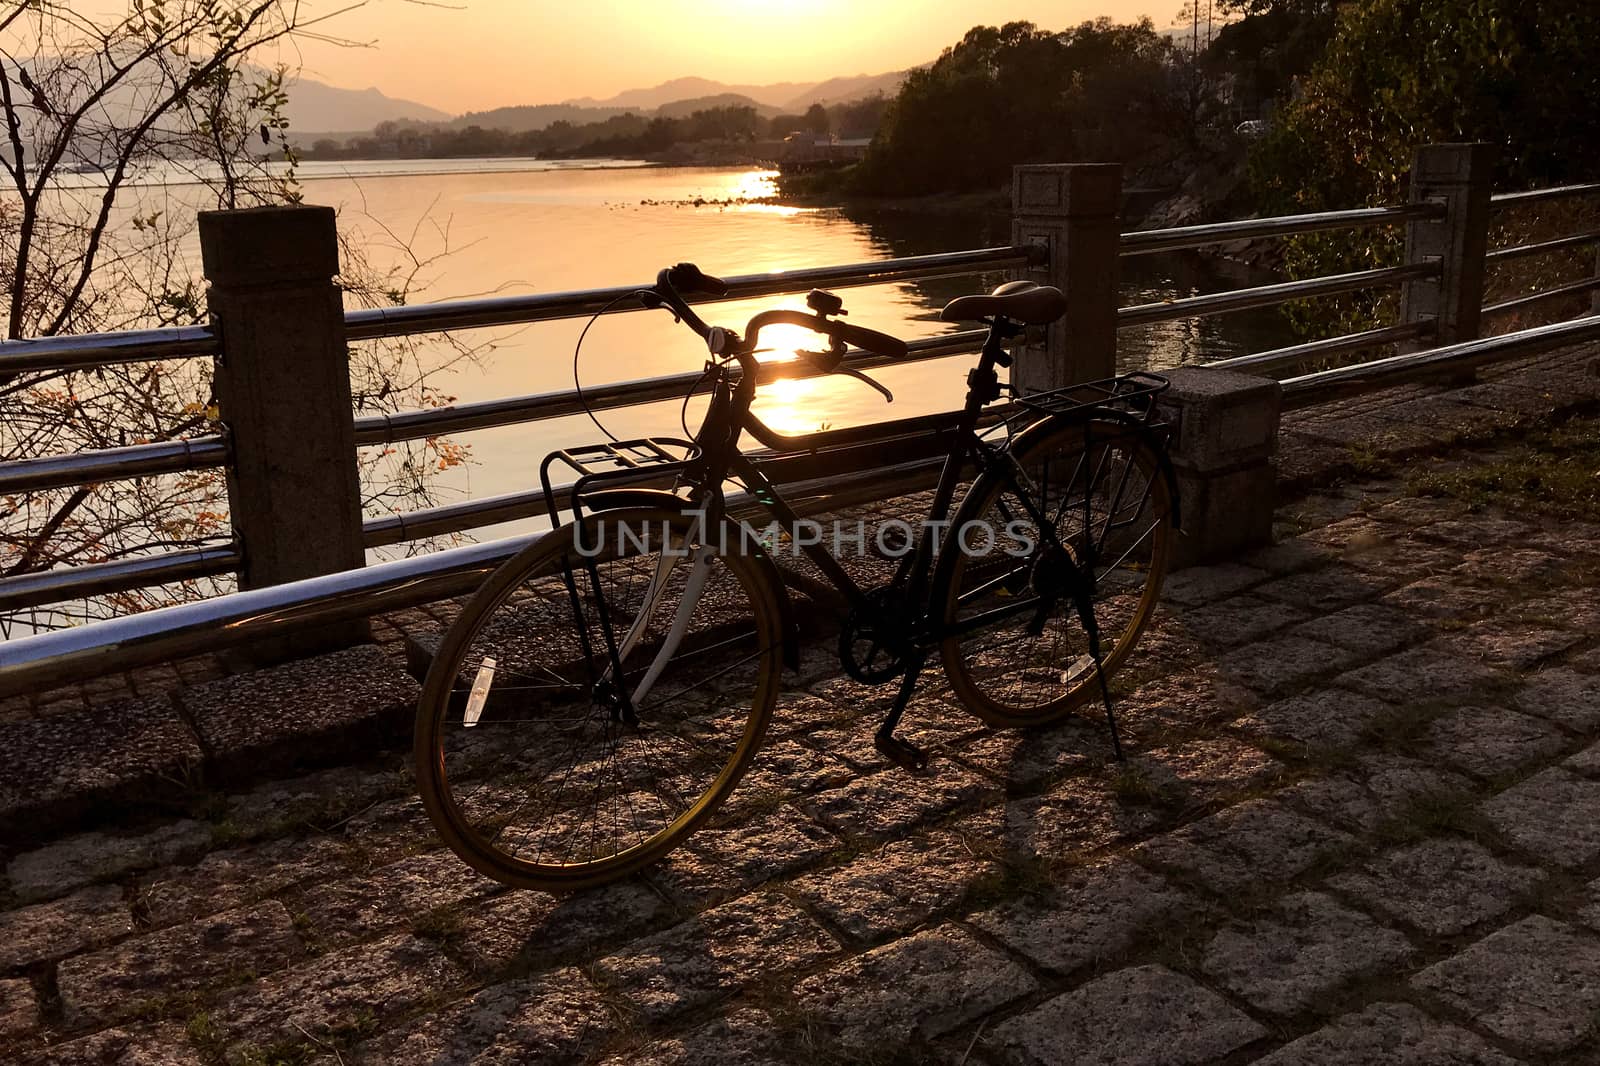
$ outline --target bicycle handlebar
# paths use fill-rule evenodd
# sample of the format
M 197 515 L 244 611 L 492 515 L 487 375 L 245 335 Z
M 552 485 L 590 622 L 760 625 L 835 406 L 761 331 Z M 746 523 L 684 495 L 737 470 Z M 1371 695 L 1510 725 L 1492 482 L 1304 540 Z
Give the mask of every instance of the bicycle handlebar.
M 802 311 L 779 309 L 759 313 L 750 320 L 742 346 L 746 352 L 754 350 L 761 327 L 779 323 L 797 325 L 835 340 L 887 357 L 899 359 L 907 357 L 908 349 L 905 342 L 888 334 Z M 680 263 L 659 272 L 654 292 L 673 313 L 703 338 L 709 338 L 711 328 L 689 307 L 684 294 L 723 297 L 730 291 L 727 282 L 703 272 L 693 263 Z
M 834 340 L 851 344 L 859 348 L 892 358 L 905 358 L 909 353 L 905 342 L 884 333 L 801 311 L 788 309 L 776 309 L 758 313 L 750 320 L 744 342 L 748 349 L 755 349 L 761 329 L 769 325 L 786 324 L 803 327 Z M 842 351 L 832 365 L 837 366 Z M 823 368 L 831 370 L 833 366 Z
M 679 293 L 702 294 L 723 298 L 728 292 L 728 284 L 719 278 L 704 273 L 693 263 L 679 263 L 663 272 L 670 286 Z

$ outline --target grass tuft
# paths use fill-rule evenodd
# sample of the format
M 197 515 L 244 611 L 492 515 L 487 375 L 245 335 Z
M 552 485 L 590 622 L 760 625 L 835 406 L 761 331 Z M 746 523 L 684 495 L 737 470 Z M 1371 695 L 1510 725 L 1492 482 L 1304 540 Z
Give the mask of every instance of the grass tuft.
M 1408 490 L 1417 495 L 1460 499 L 1476 511 L 1494 505 L 1516 512 L 1532 512 L 1567 519 L 1600 520 L 1600 418 L 1582 416 L 1555 427 L 1533 430 L 1520 445 L 1489 462 L 1436 473 L 1417 473 L 1408 478 Z

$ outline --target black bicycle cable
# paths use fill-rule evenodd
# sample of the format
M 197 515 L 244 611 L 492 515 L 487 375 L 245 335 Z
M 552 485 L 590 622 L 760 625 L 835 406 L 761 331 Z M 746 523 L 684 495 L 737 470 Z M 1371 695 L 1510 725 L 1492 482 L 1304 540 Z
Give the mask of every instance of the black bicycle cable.
M 590 318 L 581 331 L 574 346 L 573 367 L 573 378 L 577 400 L 589 420 L 614 444 L 620 444 L 621 440 L 610 432 L 599 420 L 588 404 L 583 392 L 579 369 L 581 349 L 589 331 L 599 318 L 624 301 L 638 298 L 651 290 L 637 290 L 617 297 L 605 305 Z
M 714 362 L 708 362 L 702 374 L 686 393 L 680 411 L 680 423 L 686 439 L 691 439 L 695 436 L 690 430 L 687 424 L 687 411 L 690 401 L 698 393 L 705 382 L 718 368 Z M 756 349 L 751 354 L 776 351 L 777 349 Z

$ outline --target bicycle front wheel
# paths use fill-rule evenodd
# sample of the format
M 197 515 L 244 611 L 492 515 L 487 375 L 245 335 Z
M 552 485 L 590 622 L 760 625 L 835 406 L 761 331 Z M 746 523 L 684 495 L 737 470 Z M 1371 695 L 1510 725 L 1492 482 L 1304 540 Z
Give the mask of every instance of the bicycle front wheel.
M 943 595 L 945 626 L 954 632 L 940 645 L 946 673 L 960 702 L 985 722 L 998 727 L 1038 725 L 1058 720 L 1099 694 L 1094 656 L 1079 600 L 1092 607 L 1102 667 L 1108 678 L 1128 656 L 1156 605 L 1168 563 L 1173 532 L 1171 496 L 1157 454 L 1138 432 L 1113 424 L 1092 423 L 1088 428 L 1068 424 L 1021 439 L 1014 455 L 1016 478 L 984 477 L 975 482 L 952 522 L 960 536 Z
M 779 605 L 769 577 L 731 523 L 708 536 L 684 514 L 666 508 L 605 511 L 554 531 L 495 571 L 448 632 L 430 668 L 418 710 L 415 750 L 420 796 L 443 841 L 476 870 L 510 885 L 568 892 L 611 881 L 655 861 L 686 838 L 732 791 L 762 739 L 778 689 L 783 640 Z

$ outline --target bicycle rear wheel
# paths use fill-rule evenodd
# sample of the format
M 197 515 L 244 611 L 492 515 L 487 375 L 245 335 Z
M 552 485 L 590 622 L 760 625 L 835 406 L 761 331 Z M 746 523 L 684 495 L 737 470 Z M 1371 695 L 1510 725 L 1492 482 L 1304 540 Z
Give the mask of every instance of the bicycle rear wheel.
M 614 880 L 658 859 L 690 834 L 730 794 L 761 741 L 780 682 L 782 637 L 779 604 L 768 577 L 729 523 L 725 546 L 704 535 L 679 511 L 628 508 L 600 513 L 555 531 L 496 570 L 449 630 L 430 669 L 418 709 L 415 748 L 419 793 L 440 836 L 468 865 L 509 885 L 565 892 Z
M 1128 656 L 1154 609 L 1168 564 L 1173 530 L 1170 492 L 1156 453 L 1139 433 L 1115 424 L 1093 423 L 1087 433 L 1081 425 L 1064 425 L 1018 440 L 1016 485 L 1000 478 L 980 477 L 958 509 L 952 527 L 962 534 L 943 595 L 945 626 L 976 626 L 981 617 L 993 621 L 943 640 L 941 650 L 946 673 L 960 702 L 985 722 L 1000 727 L 1038 725 L 1058 720 L 1100 693 L 1092 650 L 1073 587 L 1092 605 L 1102 666 L 1108 678 Z M 1022 499 L 1024 493 L 1054 531 L 1061 548 L 1051 549 Z

